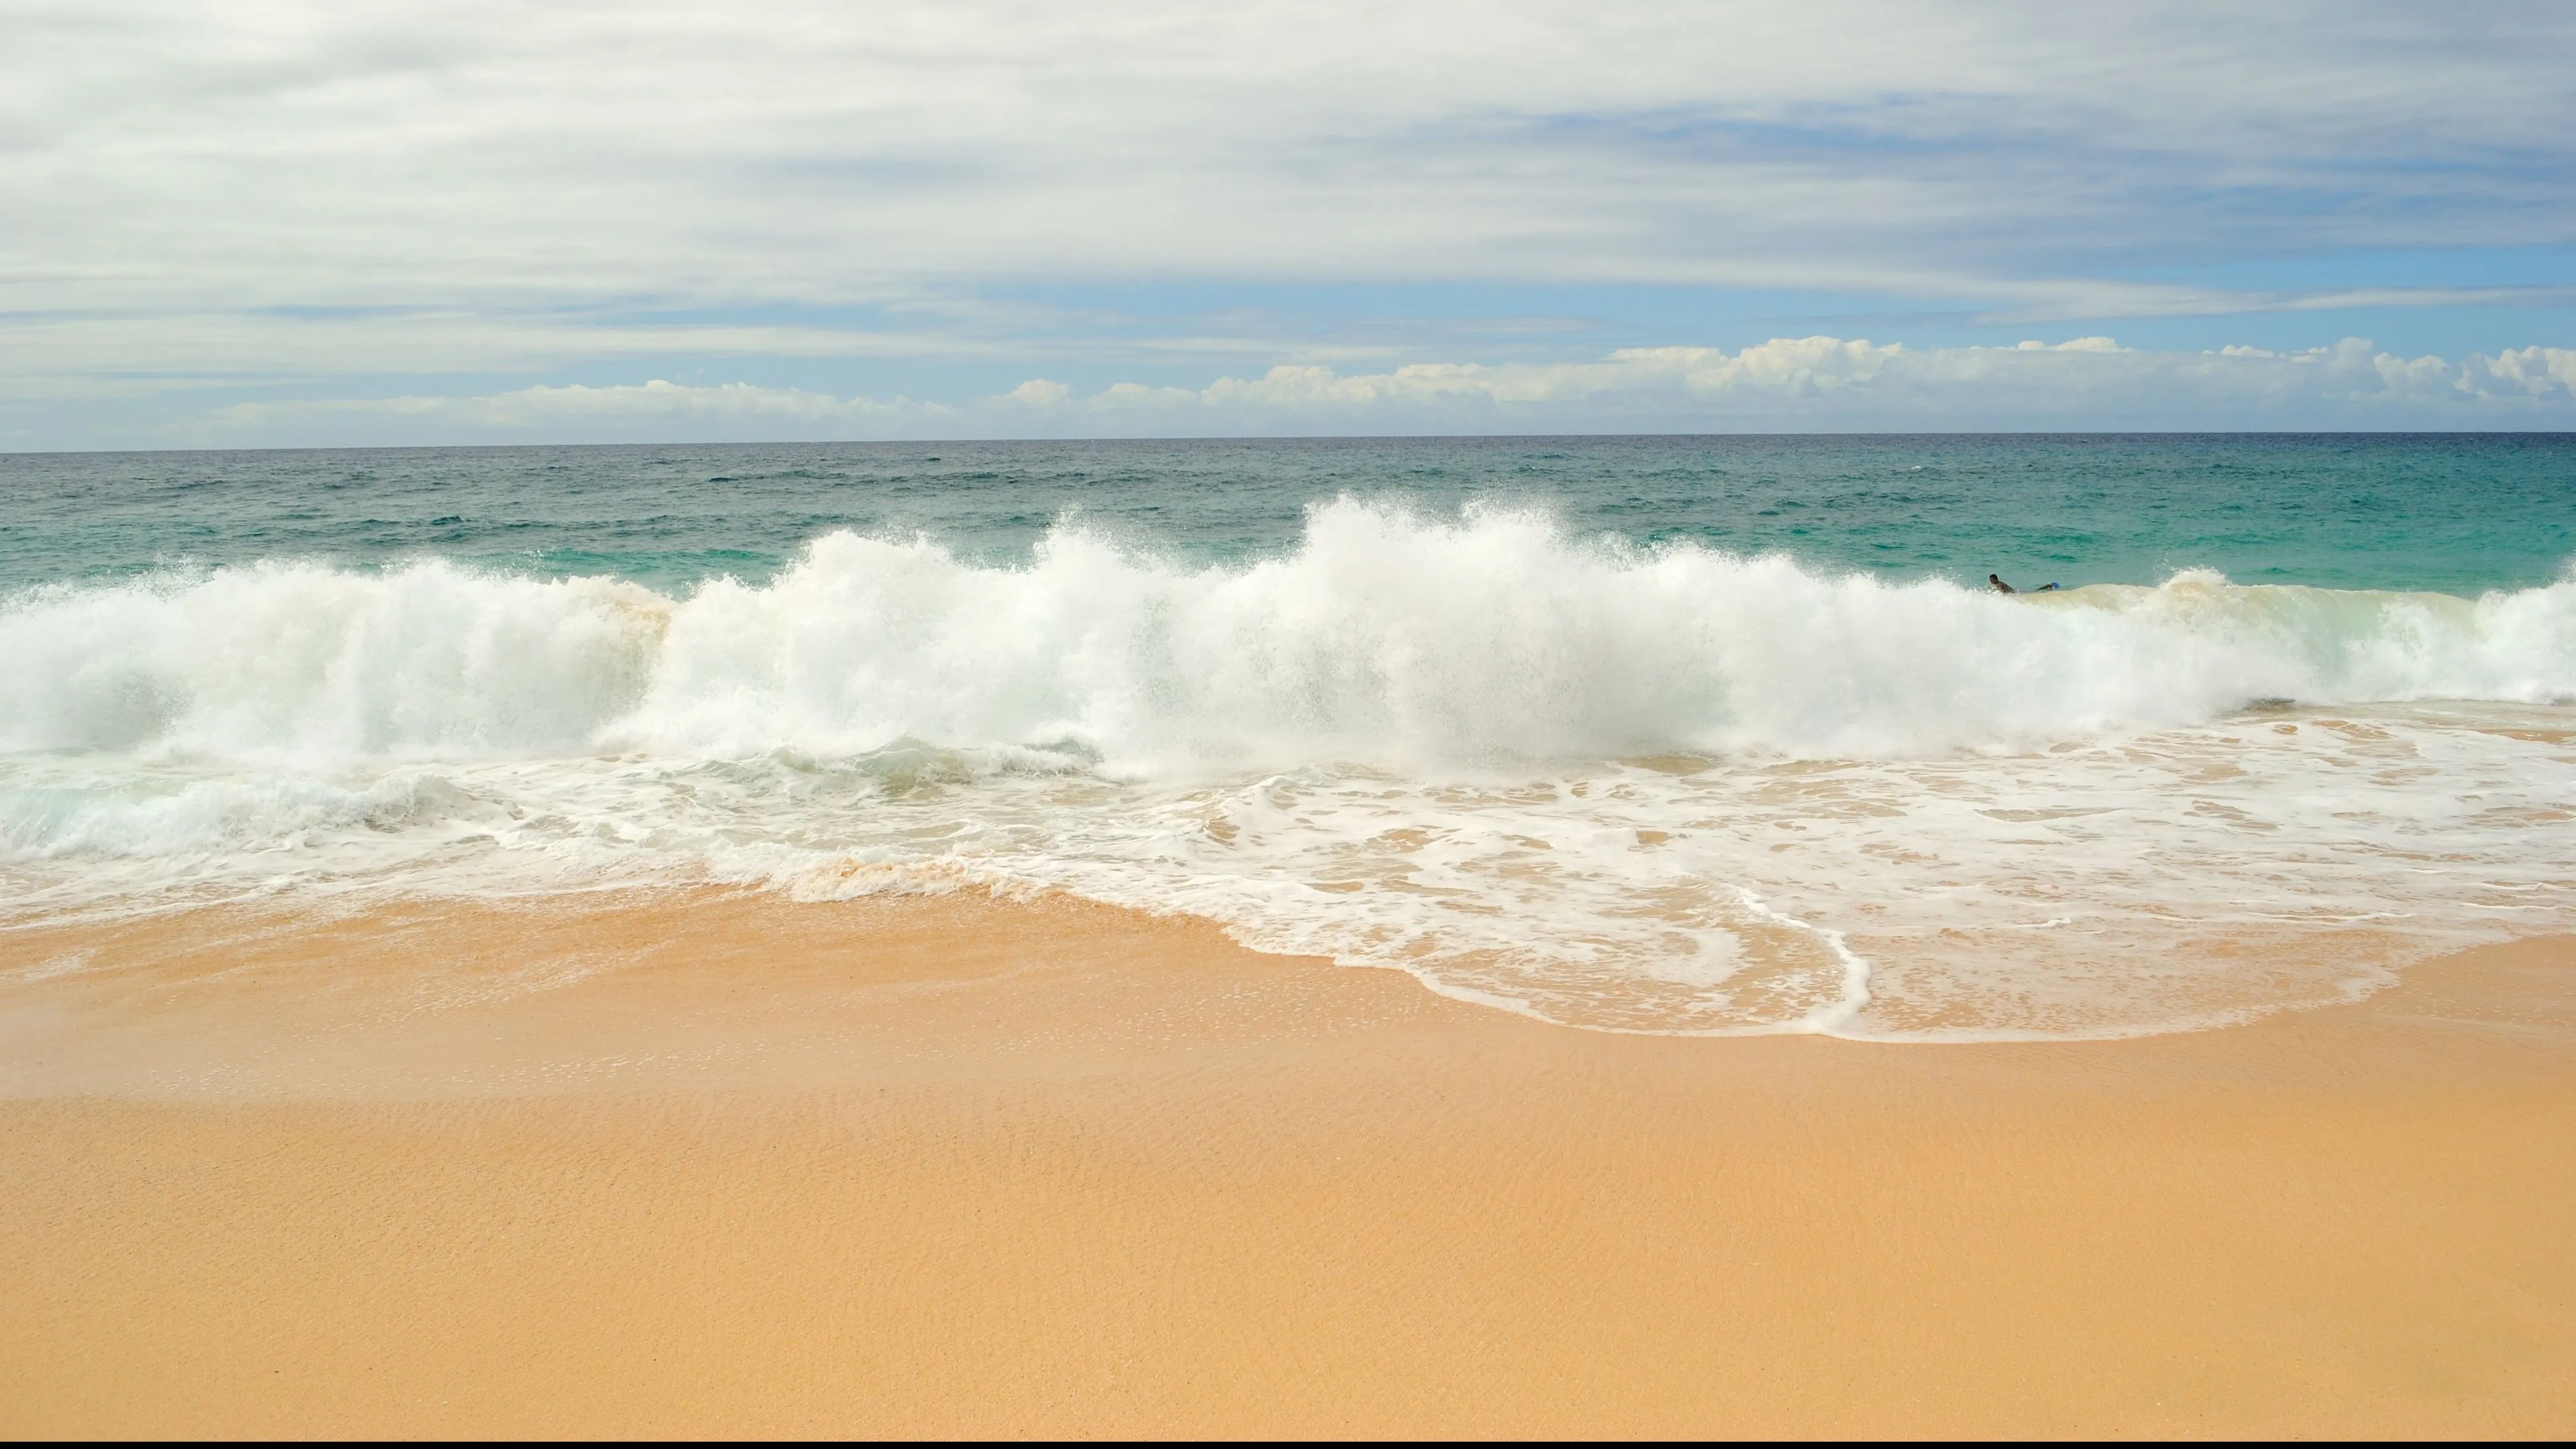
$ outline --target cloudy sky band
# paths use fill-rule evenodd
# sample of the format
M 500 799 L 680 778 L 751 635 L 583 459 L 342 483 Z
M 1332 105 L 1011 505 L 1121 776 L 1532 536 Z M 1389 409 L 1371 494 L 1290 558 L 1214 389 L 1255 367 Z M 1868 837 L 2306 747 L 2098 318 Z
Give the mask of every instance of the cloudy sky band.
M 237 404 L 212 415 L 239 442 L 352 427 L 484 441 L 613 442 L 646 430 L 662 441 L 774 438 L 881 440 L 998 436 L 1220 436 L 1451 432 L 1542 433 L 1621 419 L 1646 430 L 1738 431 L 1785 422 L 1820 431 L 2091 427 L 2100 419 L 2148 429 L 2206 417 L 2323 428 L 2530 429 L 2576 410 L 2576 350 L 2534 347 L 2452 361 L 2379 352 L 2360 339 L 2292 355 L 2251 348 L 2188 354 L 2121 349 L 2107 337 L 2002 348 L 1918 349 L 1820 337 L 1775 340 L 1731 353 L 1715 348 L 1633 349 L 1577 364 L 1413 364 L 1377 373 L 1283 364 L 1255 377 L 1224 377 L 1201 389 L 1121 383 L 1088 392 L 1043 377 L 963 404 L 907 398 L 840 397 L 801 388 L 649 381 L 642 384 L 535 386 L 495 394 Z
M 1868 337 L 1930 357 L 2106 332 L 2174 362 L 2235 343 L 2294 353 L 2366 334 L 2398 354 L 2467 361 L 2576 340 L 2576 10 L 2559 4 L 2147 4 L 2086 13 L 2055 5 L 1506 0 L 1236 5 L 918 0 L 349 7 L 296 0 L 0 0 L 0 443 L 0 448 L 182 443 L 262 417 L 353 420 L 390 395 L 486 399 L 548 389 L 743 382 L 768 391 L 920 398 L 970 420 L 1031 376 L 1205 393 L 1281 366 L 1394 377 L 1403 366 L 1587 367 L 1631 346 L 1757 347 L 1782 336 Z M 2391 426 L 2350 396 L 2167 386 L 2158 409 L 2205 397 L 2211 426 L 2265 407 Z M 2048 411 L 1995 372 L 1980 417 Z

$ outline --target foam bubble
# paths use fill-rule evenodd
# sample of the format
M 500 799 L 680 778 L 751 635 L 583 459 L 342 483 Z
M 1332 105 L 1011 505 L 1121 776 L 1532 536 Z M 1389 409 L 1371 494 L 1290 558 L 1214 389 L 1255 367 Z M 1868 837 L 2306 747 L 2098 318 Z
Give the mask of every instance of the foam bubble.
M 483 891 L 616 879 L 761 879 L 802 894 L 1020 881 L 1216 917 L 1257 945 L 1408 968 L 1444 990 L 1590 1026 L 1642 1030 L 1819 1030 L 1888 1036 L 2096 1034 L 2213 1021 L 2367 989 L 2409 955 L 2502 933 L 2564 928 L 2576 782 L 2562 706 L 2576 691 L 2576 582 L 2481 598 L 2234 585 L 2211 573 L 2021 597 L 1812 571 L 1788 559 L 1569 539 L 1542 515 L 1488 508 L 1445 523 L 1346 500 L 1316 509 L 1296 551 L 1239 565 L 1185 566 L 1062 526 L 1021 567 L 978 566 L 925 541 L 828 534 L 764 588 L 717 580 L 676 599 L 612 580 L 499 577 L 429 560 L 380 574 L 287 563 L 25 592 L 0 605 L 0 882 L 22 909 L 58 910 L 168 893 L 373 885 Z
M 2480 598 L 2240 586 L 2190 571 L 2155 589 L 2107 586 L 2010 599 L 1949 584 L 1814 574 L 1788 559 L 1568 540 L 1542 515 L 1487 510 L 1444 524 L 1346 500 L 1316 510 L 1299 550 L 1245 566 L 1181 567 L 1060 527 L 1022 568 L 979 567 L 928 543 L 829 534 L 766 588 L 718 580 L 679 600 L 602 579 L 547 581 L 472 573 L 434 560 L 376 575 L 285 563 L 19 595 L 0 611 L 0 747 L 77 748 L 307 765 L 395 758 L 473 759 L 629 749 L 716 758 L 782 748 L 845 756 L 909 736 L 959 748 L 1067 744 L 1127 773 L 1295 765 L 1325 758 L 1417 767 L 1713 749 L 1863 758 L 1921 756 L 2204 720 L 2256 698 L 2348 703 L 2437 698 L 2537 701 L 2576 695 L 2576 583 Z

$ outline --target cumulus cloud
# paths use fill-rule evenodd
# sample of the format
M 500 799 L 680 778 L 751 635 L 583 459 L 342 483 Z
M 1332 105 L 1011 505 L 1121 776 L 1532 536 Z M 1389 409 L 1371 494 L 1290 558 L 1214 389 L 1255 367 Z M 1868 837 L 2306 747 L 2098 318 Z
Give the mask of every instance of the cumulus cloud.
M 1344 375 L 1326 367 L 1282 366 L 1251 379 L 1224 378 L 1199 391 L 1120 385 L 1084 398 L 1056 397 L 1043 406 L 1060 417 L 1132 426 L 1155 420 L 1219 419 L 1226 432 L 1371 419 L 1401 426 L 1531 425 L 1556 420 L 1598 428 L 1636 419 L 1681 426 L 2050 426 L 2065 427 L 2249 425 L 2399 427 L 2502 425 L 2562 426 L 2576 420 L 2576 350 L 2535 346 L 2453 362 L 2378 352 L 2361 338 L 2294 354 L 2238 347 L 2211 352 L 2139 351 L 2097 335 L 2052 344 L 1922 349 L 1824 337 L 1774 340 L 1734 352 L 1702 347 L 1624 349 L 1587 364 L 1413 364 L 1381 373 Z
M 390 441 L 423 420 L 489 440 L 610 441 L 694 438 L 905 438 L 974 436 L 1683 430 L 2111 428 L 2228 425 L 2276 427 L 2564 427 L 2576 422 L 2576 350 L 2535 346 L 2453 361 L 2380 352 L 2361 339 L 2296 353 L 2237 346 L 2209 352 L 2142 351 L 2094 335 L 2050 344 L 1926 349 L 1826 337 L 1778 339 L 1736 351 L 1699 347 L 1624 349 L 1581 364 L 1435 363 L 1353 374 L 1313 365 L 1281 365 L 1255 377 L 1221 377 L 1198 389 L 1121 382 L 1085 393 L 1057 380 L 1033 379 L 964 408 L 737 384 L 537 387 L 479 397 L 246 405 L 217 415 L 236 432 L 275 440 L 373 422 Z

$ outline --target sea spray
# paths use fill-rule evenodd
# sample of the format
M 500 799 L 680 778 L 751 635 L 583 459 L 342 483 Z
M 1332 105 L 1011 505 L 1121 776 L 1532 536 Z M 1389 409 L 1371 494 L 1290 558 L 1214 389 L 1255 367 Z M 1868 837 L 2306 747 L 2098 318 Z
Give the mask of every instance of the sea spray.
M 2206 1024 L 2365 992 L 2428 951 L 2571 925 L 2576 758 L 2563 701 L 2576 693 L 2576 583 L 2480 596 L 2235 585 L 2208 571 L 2017 597 L 1716 551 L 1573 536 L 1543 512 L 1485 506 L 1446 520 L 1346 498 L 1314 508 L 1295 548 L 1238 562 L 1186 561 L 1062 523 L 1019 561 L 975 559 L 923 538 L 828 531 L 765 583 L 717 579 L 664 593 L 605 578 L 544 579 L 426 558 L 375 571 L 280 561 L 22 591 L 0 606 L 0 895 L 15 918 L 284 891 L 518 892 L 619 882 L 740 881 L 810 896 L 1011 885 L 1212 917 L 1254 945 L 1410 970 L 1440 990 L 1583 1026 L 1655 1032 L 1823 1031 L 1882 1038 L 2093 1036 Z
M 1179 565 L 1061 526 L 1020 566 L 976 565 L 928 541 L 828 533 L 764 587 L 718 579 L 677 598 L 601 578 L 540 581 L 424 561 L 377 574 L 282 563 L 21 593 L 0 609 L 0 749 L 86 749 L 315 768 L 402 759 L 474 760 L 603 751 L 724 759 L 781 749 L 848 757 L 909 737 L 947 748 L 1064 747 L 1130 776 L 1352 761 L 1415 769 L 1711 750 L 1804 758 L 1916 758 L 2190 724 L 2264 698 L 2351 705 L 2438 698 L 2540 702 L 2576 695 L 2576 583 L 2480 598 L 2239 585 L 2190 570 L 2155 588 L 2103 586 L 2023 598 L 1807 569 L 1788 558 L 1567 538 L 1546 515 L 1488 508 L 1448 523 L 1344 499 L 1318 508 L 1294 552 L 1244 565 Z

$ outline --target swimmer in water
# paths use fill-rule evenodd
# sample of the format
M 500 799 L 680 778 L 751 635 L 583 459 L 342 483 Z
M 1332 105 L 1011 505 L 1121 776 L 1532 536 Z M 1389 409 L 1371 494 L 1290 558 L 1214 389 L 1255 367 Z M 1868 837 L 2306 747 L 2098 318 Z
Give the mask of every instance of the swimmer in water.
M 1999 593 L 2010 595 L 2020 592 L 2000 579 L 1997 574 L 1990 573 L 1988 580 L 1991 587 Z M 2054 591 L 2060 588 L 2059 583 L 2052 581 L 2032 591 L 2041 592 Z

